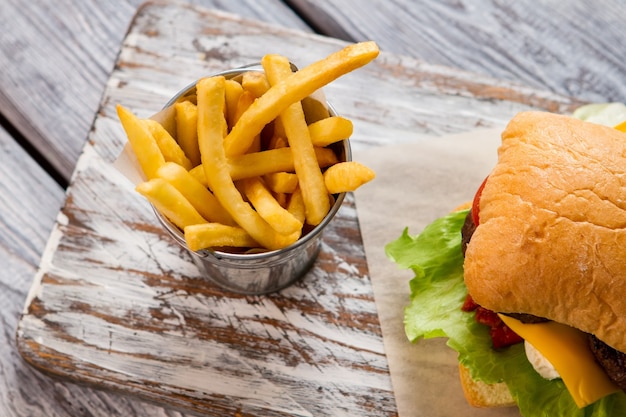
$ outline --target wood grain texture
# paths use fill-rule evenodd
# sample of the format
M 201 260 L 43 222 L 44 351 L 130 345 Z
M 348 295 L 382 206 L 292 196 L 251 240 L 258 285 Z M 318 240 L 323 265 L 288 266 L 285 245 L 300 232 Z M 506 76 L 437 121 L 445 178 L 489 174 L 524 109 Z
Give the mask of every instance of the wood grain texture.
M 52 161 L 68 180 L 86 138 L 129 23 L 142 0 L 107 2 L 92 1 L 26 2 L 8 0 L 0 5 L 0 19 L 3 29 L 0 39 L 0 107 L 4 116 L 30 141 L 38 144 L 39 151 Z M 3 417 L 136 416 L 181 417 L 181 412 L 152 405 L 143 401 L 50 378 L 25 363 L 18 353 L 15 342 L 15 332 L 25 299 L 59 209 L 65 197 L 64 191 L 4 131 L 0 130 L 0 250 L 3 266 L 0 276 L 0 329 L 0 413 Z M 309 30 L 295 15 L 279 1 L 202 1 L 196 3 L 304 30 Z
M 131 20 L 142 0 L 100 1 L 35 1 L 7 0 L 2 2 L 0 20 L 3 30 L 0 38 L 0 107 L 4 116 L 43 155 L 65 180 L 69 180 L 92 123 L 121 43 Z M 240 0 L 236 2 L 216 0 L 193 0 L 189 2 L 301 30 L 309 29 L 291 10 L 278 0 Z
M 17 324 L 24 306 L 24 302 L 57 215 L 65 197 L 65 193 L 13 140 L 4 130 L 0 129 L 0 239 L 0 256 L 3 260 L 0 278 L 0 367 L 0 414 L 4 417 L 37 417 L 98 416 L 102 417 L 119 416 L 138 416 L 181 417 L 180 413 L 117 395 L 49 378 L 23 361 L 18 352 L 15 337 Z
M 234 61 L 259 61 L 258 44 L 249 40 L 263 36 L 275 40 L 284 35 L 264 26 L 187 8 L 153 6 L 142 10 L 125 44 L 88 142 L 82 153 L 63 208 L 45 254 L 28 309 L 18 333 L 21 353 L 27 360 L 48 373 L 80 382 L 121 391 L 176 407 L 216 416 L 395 415 L 395 405 L 353 200 L 347 202 L 324 235 L 322 251 L 314 267 L 302 281 L 278 294 L 260 298 L 225 294 L 202 279 L 187 253 L 174 244 L 156 223 L 153 213 L 127 180 L 110 165 L 126 140 L 113 108 L 118 101 L 142 113 L 156 111 L 168 97 L 201 74 L 234 65 Z M 304 54 L 311 39 L 305 37 L 292 44 Z
M 343 42 L 256 22 L 237 19 L 194 7 L 150 5 L 141 10 L 126 37 L 68 191 L 67 198 L 48 244 L 18 331 L 18 347 L 24 358 L 41 370 L 62 378 L 213 416 L 358 415 L 395 415 L 396 411 L 378 318 L 360 235 L 354 201 L 351 196 L 324 237 L 322 252 L 312 271 L 303 280 L 279 293 L 263 297 L 248 297 L 226 294 L 203 281 L 188 256 L 165 235 L 144 200 L 133 191 L 133 187 L 111 166 L 126 140 L 113 107 L 120 102 L 144 118 L 159 110 L 169 97 L 197 78 L 224 69 L 258 61 L 265 52 L 284 53 L 300 67 L 344 46 Z M 355 122 L 353 147 L 370 147 L 405 141 L 427 140 L 446 133 L 504 124 L 515 112 L 531 108 L 567 112 L 579 103 L 561 96 L 444 67 L 427 65 L 411 58 L 383 53 L 374 64 L 336 81 L 324 90 L 338 112 Z
M 431 63 L 454 67 L 498 78 L 511 80 L 587 101 L 626 101 L 626 86 L 623 81 L 623 75 L 626 71 L 626 56 L 621 46 L 626 39 L 622 26 L 626 16 L 626 8 L 623 3 L 606 0 L 591 2 L 586 1 L 534 0 L 507 2 L 491 0 L 390 0 L 369 1 L 366 8 L 360 0 L 287 0 L 289 4 L 303 16 L 311 26 L 325 34 L 347 40 L 356 41 L 368 39 L 376 40 L 383 50 L 410 56 Z

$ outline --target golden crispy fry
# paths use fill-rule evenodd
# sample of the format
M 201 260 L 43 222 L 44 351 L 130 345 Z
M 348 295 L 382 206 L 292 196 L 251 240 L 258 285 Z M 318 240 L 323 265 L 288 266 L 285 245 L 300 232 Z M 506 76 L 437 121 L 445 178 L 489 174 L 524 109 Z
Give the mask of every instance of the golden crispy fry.
M 155 139 L 143 121 L 127 109 L 118 104 L 117 109 L 118 116 L 127 135 L 130 144 L 141 168 L 143 173 L 147 179 L 155 178 L 157 169 L 165 163 L 165 159 Z
M 176 188 L 187 199 L 203 218 L 210 222 L 216 222 L 228 225 L 235 225 L 234 221 L 230 215 L 221 205 L 212 193 L 189 173 L 189 172 L 179 165 L 171 162 L 167 162 L 157 170 L 157 176 L 165 180 Z
M 253 153 L 262 151 L 261 150 L 261 135 L 257 135 L 254 139 L 253 142 L 248 150 L 248 152 L 252 152 Z
M 344 192 L 350 192 L 355 190 L 362 185 L 374 179 L 375 175 L 374 171 L 358 162 L 354 161 L 350 161 L 348 162 L 341 162 L 332 166 L 325 171 L 324 176 L 326 187 L 330 193 L 334 194 Z
M 275 138 L 279 138 L 285 140 L 285 144 L 286 144 L 286 139 L 285 139 L 286 135 L 282 123 L 279 118 L 275 118 L 273 122 L 273 137 Z M 269 148 L 274 148 L 280 146 L 271 146 L 270 144 Z
M 230 176 L 235 180 L 259 176 L 276 172 L 291 172 L 295 171 L 294 152 L 291 148 L 286 147 L 270 150 L 247 154 L 228 159 Z M 338 162 L 338 158 L 332 150 L 327 148 L 314 148 L 315 157 L 319 166 L 326 167 Z
M 256 98 L 260 97 L 267 92 L 270 87 L 269 83 L 264 73 L 257 71 L 249 71 L 243 74 L 241 84 L 244 90 L 251 92 L 254 96 Z
M 293 193 L 298 186 L 298 178 L 296 174 L 288 172 L 278 172 L 276 173 L 267 174 L 263 177 L 266 185 L 268 189 L 275 193 Z
M 289 199 L 289 194 L 287 193 L 272 193 L 272 194 L 280 206 L 286 209 Z M 300 223 L 303 224 L 303 222 Z
M 324 147 L 341 140 L 347 139 L 353 134 L 353 125 L 350 120 L 339 116 L 332 116 L 313 123 L 308 126 L 312 143 L 316 146 Z
M 235 125 L 237 121 L 241 116 L 249 107 L 253 103 L 256 98 L 252 92 L 244 90 L 240 96 L 238 101 L 236 110 L 231 124 L 229 125 L 231 126 Z M 261 147 L 260 142 L 260 134 L 255 136 L 255 137 L 247 152 L 259 152 Z
M 236 157 L 228 158 L 229 172 L 232 179 L 237 180 L 259 176 L 277 172 L 294 172 L 294 167 L 293 156 L 290 148 L 281 148 L 246 154 Z M 332 165 L 338 162 L 337 156 L 331 149 L 314 147 L 315 153 L 319 166 L 324 168 Z M 208 186 L 203 167 L 199 166 L 190 170 L 190 174 L 204 185 Z
M 136 191 L 141 194 L 162 214 L 166 217 L 174 224 L 183 230 L 188 225 L 206 223 L 206 219 L 204 219 L 184 196 L 172 185 L 160 178 L 155 178 L 141 183 L 136 186 Z
M 244 229 L 236 226 L 229 226 L 217 223 L 205 223 L 203 224 L 193 225 L 185 227 L 184 231 L 184 235 L 187 245 L 191 250 L 196 251 L 203 249 L 221 247 L 234 247 L 251 248 L 259 246 Z
M 298 187 L 291 195 L 287 206 L 287 210 L 299 221 L 303 224 L 305 221 L 305 209 L 304 202 L 300 188 Z
M 238 103 L 243 92 L 243 88 L 241 84 L 234 80 L 230 79 L 225 81 L 225 108 L 227 124 L 229 126 L 233 126 L 238 118 L 237 114 L 238 108 Z
M 193 178 L 205 187 L 208 187 L 208 183 L 205 174 L 203 165 L 199 165 L 190 170 L 189 173 Z
M 195 104 L 189 101 L 175 103 L 175 111 L 176 129 L 177 141 L 180 146 L 191 163 L 193 167 L 200 165 L 200 154 L 198 145 L 197 126 L 197 108 Z
M 242 93 L 239 97 L 232 120 L 230 126 L 234 126 L 241 116 L 250 106 L 256 98 L 251 91 L 242 91 Z
M 270 140 L 268 144 L 268 150 L 270 149 L 274 149 L 283 148 L 288 146 L 288 142 L 283 133 L 283 136 L 279 135 L 275 135 L 270 138 Z M 277 123 L 280 119 L 276 119 Z M 282 128 L 282 123 L 281 126 Z
M 178 164 L 187 170 L 192 169 L 192 164 L 186 156 L 184 152 L 177 142 L 161 124 L 154 120 L 148 119 L 144 119 L 143 122 L 149 129 L 156 141 L 166 162 L 173 162 Z
M 284 127 L 289 145 L 292 151 L 295 171 L 298 176 L 305 204 L 307 223 L 314 225 L 319 224 L 330 210 L 330 199 L 324 183 L 324 179 L 314 151 L 301 103 L 296 102 L 280 113 L 280 119 Z M 263 58 L 262 62 L 269 81 L 273 85 L 279 84 L 281 80 L 286 79 L 292 75 L 290 64 L 287 58 L 277 55 L 270 55 Z
M 224 143 L 226 155 L 230 156 L 243 154 L 250 146 L 256 135 L 260 133 L 265 126 L 273 120 L 290 105 L 301 100 L 335 79 L 347 73 L 368 63 L 378 55 L 379 51 L 377 44 L 370 41 L 350 45 L 332 54 L 321 60 L 309 65 L 272 87 L 249 108 L 239 120 L 226 138 Z
M 261 217 L 243 198 L 231 179 L 227 160 L 225 155 L 223 134 L 225 122 L 223 109 L 224 103 L 224 77 L 211 77 L 200 80 L 197 85 L 199 145 L 202 157 L 202 163 L 209 186 L 222 205 L 245 231 L 257 242 L 264 247 L 270 249 L 279 249 L 287 246 L 297 240 L 297 236 L 284 236 L 277 233 Z
M 271 193 L 257 177 L 243 180 L 243 192 L 248 199 L 262 218 L 277 232 L 284 235 L 292 234 L 301 230 L 303 225 L 294 216 L 281 206 Z
M 306 97 L 301 101 L 307 123 L 307 124 L 311 124 L 323 119 L 330 117 L 329 111 L 325 104 L 314 98 L 310 97 Z

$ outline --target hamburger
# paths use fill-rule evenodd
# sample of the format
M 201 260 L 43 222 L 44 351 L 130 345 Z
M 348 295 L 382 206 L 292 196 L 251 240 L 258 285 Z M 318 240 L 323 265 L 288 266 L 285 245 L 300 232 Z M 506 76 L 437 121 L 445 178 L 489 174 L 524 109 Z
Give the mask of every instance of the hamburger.
M 517 405 L 524 416 L 603 416 L 626 415 L 626 245 L 626 134 L 615 128 L 546 112 L 521 112 L 513 118 L 503 132 L 497 163 L 477 193 L 472 204 L 436 220 L 415 237 L 409 235 L 407 230 L 386 248 L 387 255 L 401 266 L 414 269 L 415 277 L 411 282 L 411 303 L 405 310 L 405 330 L 410 341 L 434 337 L 447 337 L 449 346 L 458 352 L 461 381 L 467 399 L 472 405 L 487 407 Z

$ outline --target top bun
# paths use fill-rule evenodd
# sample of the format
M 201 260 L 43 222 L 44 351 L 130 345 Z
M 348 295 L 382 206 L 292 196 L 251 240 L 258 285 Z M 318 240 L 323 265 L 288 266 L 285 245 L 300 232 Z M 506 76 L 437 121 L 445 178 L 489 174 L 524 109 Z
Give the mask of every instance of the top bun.
M 464 267 L 465 280 L 470 294 L 478 304 L 497 312 L 526 313 L 564 323 L 592 334 L 619 351 L 626 351 L 626 134 L 612 128 L 582 121 L 565 116 L 541 112 L 523 112 L 514 117 L 502 134 L 502 144 L 498 151 L 498 162 L 485 185 L 480 202 L 480 222 L 467 248 Z

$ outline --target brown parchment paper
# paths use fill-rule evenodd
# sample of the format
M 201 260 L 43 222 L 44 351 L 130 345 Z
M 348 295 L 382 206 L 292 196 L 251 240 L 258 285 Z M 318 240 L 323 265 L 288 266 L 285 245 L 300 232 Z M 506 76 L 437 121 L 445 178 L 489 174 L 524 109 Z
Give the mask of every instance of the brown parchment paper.
M 402 270 L 389 260 L 384 253 L 384 246 L 401 235 L 405 227 L 409 227 L 409 234 L 416 235 L 430 222 L 472 198 L 477 188 L 496 162 L 502 128 L 480 130 L 438 138 L 428 139 L 413 143 L 366 150 L 353 150 L 353 159 L 363 163 L 376 171 L 377 178 L 355 192 L 357 209 L 387 356 L 400 417 L 471 416 L 481 417 L 504 416 L 520 416 L 518 408 L 479 409 L 469 406 L 464 398 L 459 380 L 456 352 L 446 347 L 443 339 L 422 340 L 415 344 L 410 343 L 404 333 L 403 310 L 409 301 L 409 280 L 414 276 L 410 270 Z

